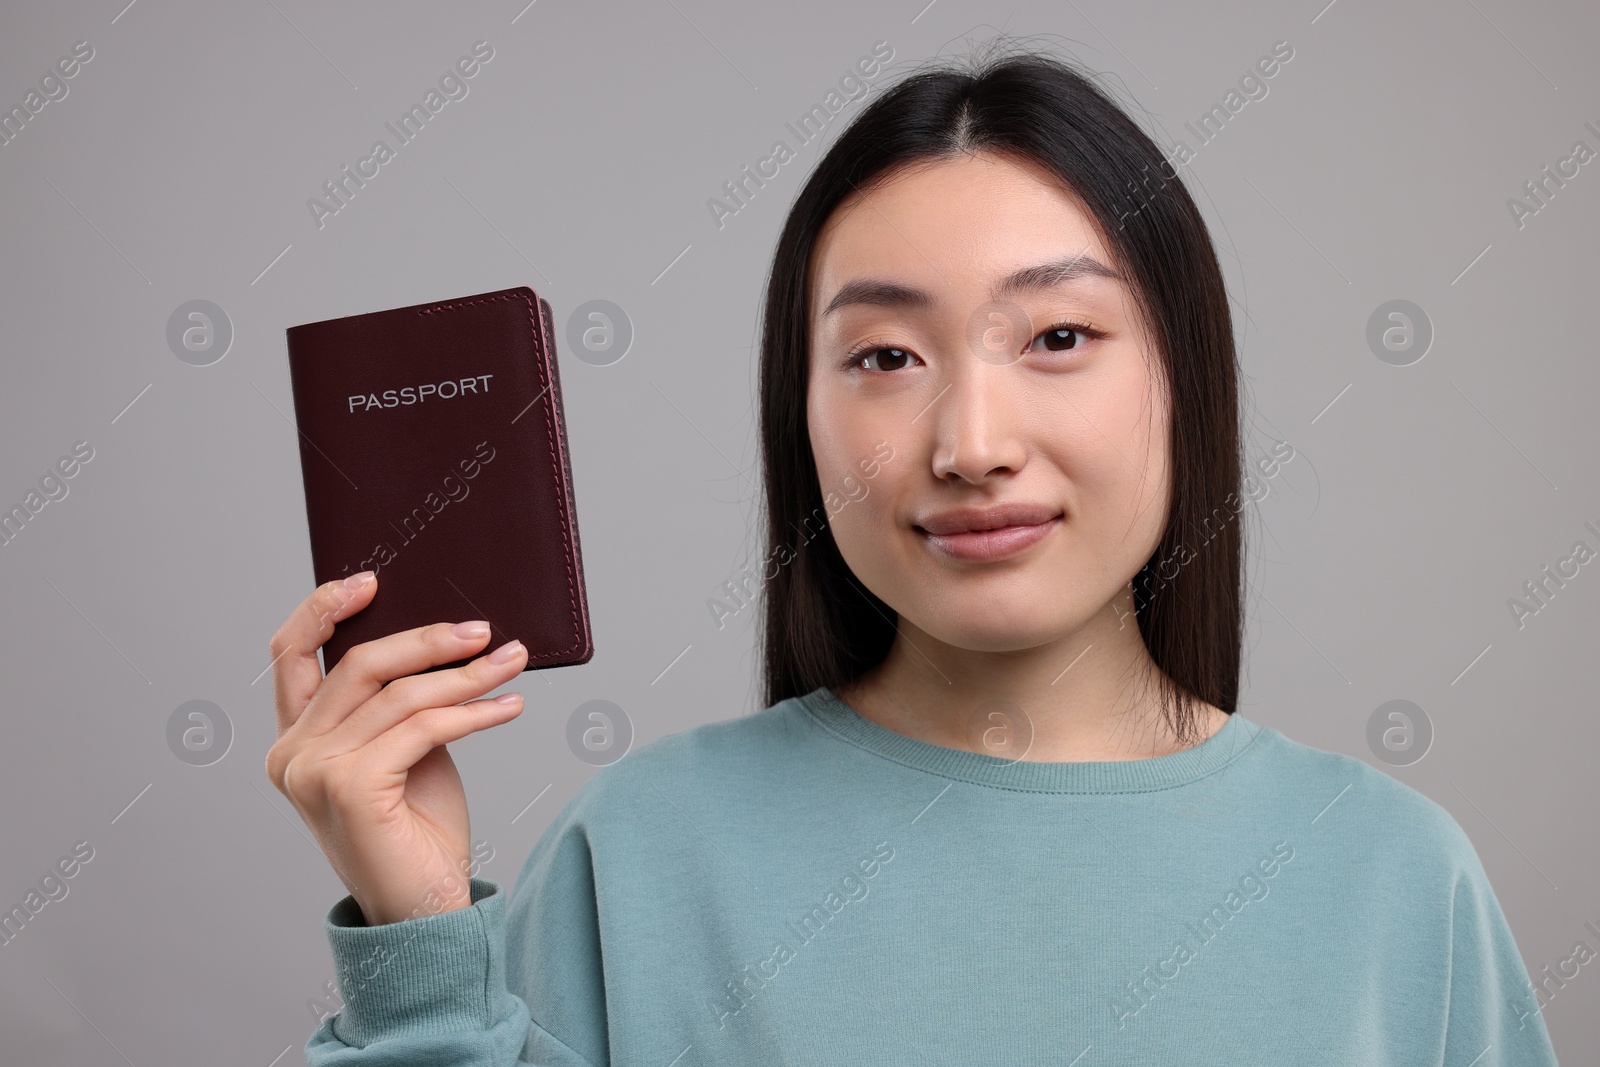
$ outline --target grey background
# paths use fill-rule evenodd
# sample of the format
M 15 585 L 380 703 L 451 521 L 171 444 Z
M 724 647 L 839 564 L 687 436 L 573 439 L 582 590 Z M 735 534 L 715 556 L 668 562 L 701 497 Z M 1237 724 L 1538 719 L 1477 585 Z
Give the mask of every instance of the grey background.
M 784 211 L 823 145 L 799 146 L 785 130 L 881 39 L 896 53 L 881 85 L 928 58 L 1005 32 L 1093 66 L 1164 144 L 1179 136 L 1281 38 L 1295 54 L 1184 172 L 1213 229 L 1236 306 L 1254 457 L 1284 439 L 1298 452 L 1248 515 L 1250 600 L 1243 713 L 1300 741 L 1366 759 L 1446 806 L 1475 842 L 1532 972 L 1568 956 L 1600 912 L 1593 829 L 1600 564 L 1590 564 L 1519 630 L 1506 602 L 1599 524 L 1593 316 L 1600 162 L 1591 162 L 1519 230 L 1506 202 L 1600 123 L 1599 11 L 1574 2 L 1048 3 L 663 3 L 249 4 L 117 0 L 8 6 L 0 21 L 0 102 L 10 107 L 79 39 L 96 55 L 0 154 L 5 387 L 0 398 L 0 502 L 9 509 L 80 438 L 95 456 L 0 555 L 5 682 L 0 762 L 0 903 L 8 910 L 80 839 L 95 857 L 0 955 L 0 1026 L 8 1063 L 296 1063 L 332 969 L 320 922 L 343 889 L 262 767 L 274 734 L 267 639 L 312 582 L 282 331 L 291 324 L 530 283 L 564 315 L 591 298 L 617 302 L 637 331 L 630 353 L 609 367 L 560 355 L 597 654 L 588 666 L 520 676 L 530 704 L 518 721 L 455 746 L 490 877 L 509 883 L 552 815 L 594 770 L 567 749 L 567 716 L 588 699 L 614 700 L 632 718 L 636 743 L 757 709 L 753 610 L 718 631 L 705 604 L 719 583 L 758 558 L 754 343 L 761 286 Z M 321 230 L 305 204 L 480 39 L 495 58 Z M 169 314 L 191 299 L 213 300 L 232 319 L 232 350 L 210 367 L 180 362 L 164 339 Z M 1600 968 L 1585 966 L 1544 1013 L 1566 1063 L 1600 1043 Z M 1367 318 L 1391 298 L 1418 303 L 1436 331 L 1425 359 L 1395 368 L 1368 349 Z M 189 766 L 167 748 L 168 717 L 189 700 L 214 701 L 232 724 L 231 750 L 211 766 Z M 1371 713 L 1394 698 L 1415 701 L 1433 723 L 1432 749 L 1411 766 L 1390 766 L 1366 741 Z M 706 201 L 782 137 L 799 156 L 719 231 Z

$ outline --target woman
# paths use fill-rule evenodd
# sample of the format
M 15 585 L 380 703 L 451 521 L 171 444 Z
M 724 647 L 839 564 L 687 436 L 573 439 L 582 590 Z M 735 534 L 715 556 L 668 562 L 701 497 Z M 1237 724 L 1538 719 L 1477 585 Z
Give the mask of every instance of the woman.
M 1258 482 L 1241 478 L 1235 355 L 1224 283 L 1202 217 L 1153 144 L 1116 105 L 1066 65 L 1025 55 L 909 77 L 863 110 L 800 191 L 779 241 L 765 311 L 760 393 L 767 524 L 764 711 L 664 738 L 597 772 L 546 829 L 511 892 L 469 872 L 466 800 L 444 744 L 516 717 L 520 698 L 474 699 L 516 677 L 526 654 L 515 642 L 456 670 L 417 673 L 483 649 L 487 625 L 442 623 L 360 645 L 322 679 L 314 653 L 334 624 L 372 601 L 375 580 L 318 588 L 273 637 L 280 736 L 266 762 L 351 890 L 326 920 L 345 1004 L 307 1043 L 309 1064 L 451 1064 L 1045 1063 L 1554 1064 L 1554 1056 L 1512 936 L 1471 844 L 1445 809 L 1359 761 L 1299 744 L 1236 713 L 1241 637 L 1241 509 Z

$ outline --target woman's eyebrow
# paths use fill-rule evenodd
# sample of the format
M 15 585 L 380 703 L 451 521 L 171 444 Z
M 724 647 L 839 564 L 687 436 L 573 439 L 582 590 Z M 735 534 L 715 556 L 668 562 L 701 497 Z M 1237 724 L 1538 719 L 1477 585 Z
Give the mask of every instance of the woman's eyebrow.
M 991 290 L 991 299 L 998 300 L 1024 292 L 1042 290 L 1086 278 L 1103 278 L 1121 283 L 1122 277 L 1118 272 L 1084 251 L 1071 256 L 1018 270 L 1005 278 Z M 847 306 L 861 304 L 929 311 L 933 305 L 933 297 L 925 290 L 899 283 L 875 279 L 861 279 L 849 282 L 841 287 L 823 312 L 823 318 Z
M 845 307 L 855 305 L 872 305 L 919 310 L 930 310 L 933 304 L 933 298 L 927 291 L 898 283 L 873 279 L 859 279 L 847 283 L 841 287 L 823 312 L 823 318 Z
M 992 290 L 991 297 L 996 300 L 1022 292 L 1041 290 L 1085 278 L 1103 278 L 1116 282 L 1123 281 L 1119 273 L 1092 256 L 1085 250 L 1074 255 L 1014 272 Z

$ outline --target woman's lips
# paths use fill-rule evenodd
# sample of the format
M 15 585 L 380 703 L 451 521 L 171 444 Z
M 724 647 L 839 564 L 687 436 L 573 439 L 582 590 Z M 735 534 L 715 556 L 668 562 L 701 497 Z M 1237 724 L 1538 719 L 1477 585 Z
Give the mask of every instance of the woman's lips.
M 946 534 L 932 534 L 919 530 L 923 537 L 937 550 L 953 558 L 964 561 L 988 562 L 1001 560 L 1017 555 L 1046 536 L 1061 521 L 1059 516 L 1043 522 L 1025 525 L 1012 525 L 986 530 Z

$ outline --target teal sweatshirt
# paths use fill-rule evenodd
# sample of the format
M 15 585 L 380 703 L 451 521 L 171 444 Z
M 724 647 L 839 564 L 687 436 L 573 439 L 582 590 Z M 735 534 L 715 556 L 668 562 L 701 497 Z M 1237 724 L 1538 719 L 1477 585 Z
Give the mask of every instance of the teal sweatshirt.
M 545 1065 L 549 1067 L 689 1067 L 693 1065 L 1097 1065 L 1240 1064 L 1482 1067 L 1556 1064 L 1537 996 L 1472 843 L 1443 807 L 1355 758 L 1317 750 L 1236 714 L 1208 740 L 1172 755 L 1120 762 L 1018 762 L 920 741 L 879 726 L 821 688 L 758 713 L 664 737 L 597 771 L 557 815 L 530 853 L 512 890 L 474 878 L 470 907 L 369 928 L 348 896 L 325 919 L 344 1006 L 321 1022 L 304 1049 L 310 1067 Z

